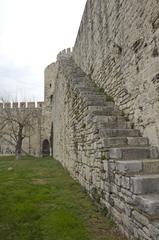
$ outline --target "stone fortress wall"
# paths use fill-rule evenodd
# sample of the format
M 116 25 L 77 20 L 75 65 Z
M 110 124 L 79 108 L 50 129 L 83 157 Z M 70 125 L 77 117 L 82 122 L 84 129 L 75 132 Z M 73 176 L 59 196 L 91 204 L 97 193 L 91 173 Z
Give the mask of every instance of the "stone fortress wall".
M 149 143 L 148 139 L 141 136 L 141 132 L 133 127 L 129 120 L 123 116 L 123 114 L 110 98 L 103 93 L 96 85 L 89 76 L 84 73 L 76 64 L 71 57 L 66 55 L 56 62 L 56 69 L 58 73 L 56 77 L 52 105 L 53 137 L 53 156 L 63 164 L 69 171 L 72 176 L 81 184 L 100 207 L 104 213 L 109 212 L 119 226 L 121 232 L 129 239 L 155 240 L 159 237 L 158 220 L 158 195 L 153 195 L 159 191 L 158 186 L 159 177 L 157 174 L 159 170 L 159 163 L 158 156 Z
M 56 63 L 51 63 L 45 70 L 45 95 L 42 107 L 38 104 L 41 114 L 40 128 L 37 124 L 37 133 L 31 145 L 38 149 L 37 152 L 41 153 L 44 140 L 50 141 L 51 152 L 56 159 L 60 161 L 69 171 L 72 176 L 81 183 L 106 215 L 107 211 L 118 224 L 120 231 L 126 235 L 129 240 L 159 240 L 159 156 L 158 152 L 159 146 L 159 97 L 158 93 L 159 65 L 159 0 L 87 0 L 86 5 L 77 37 L 74 48 L 61 51 L 58 55 Z M 18 105 L 12 104 L 11 109 L 17 106 L 26 107 L 25 102 Z M 28 147 L 28 141 L 24 144 Z M 30 102 L 27 106 L 31 107 Z
M 36 113 L 36 118 L 34 122 L 34 134 L 30 134 L 30 136 L 24 139 L 22 148 L 23 154 L 27 154 L 37 156 L 42 156 L 43 154 L 43 141 L 47 139 L 49 143 L 50 141 L 50 128 L 51 128 L 49 120 L 50 118 L 46 121 L 46 116 L 48 112 L 48 111 L 45 106 L 45 102 L 8 102 L 2 103 L 1 101 L 0 106 L 0 112 L 4 110 L 4 108 L 10 109 L 11 113 L 13 111 L 18 111 L 20 112 L 22 110 L 26 111 L 26 112 L 31 110 L 31 111 Z M 0 155 L 11 155 L 15 153 L 15 143 L 10 136 L 6 135 L 4 135 L 0 137 Z
M 74 48 L 73 55 L 75 61 L 85 73 L 90 74 L 92 79 L 109 94 L 114 98 L 115 102 L 136 127 L 141 131 L 143 135 L 149 138 L 151 144 L 159 147 L 159 79 L 159 4 L 158 0 L 134 0 L 130 1 L 122 0 L 103 0 L 97 1 L 88 0 L 85 9 Z
M 128 239 L 149 240 L 159 240 L 159 189 L 158 185 L 159 179 L 159 161 L 158 157 L 159 139 L 158 131 L 159 125 L 158 86 L 159 56 L 158 51 L 159 45 L 159 2 L 155 0 L 132 1 L 120 0 L 88 0 L 84 12 L 75 45 L 72 52 L 65 50 L 58 55 L 57 62 L 48 66 L 45 71 L 45 77 L 50 76 L 51 92 L 49 97 L 52 111 L 51 118 L 53 125 L 53 156 L 58 160 L 69 170 L 71 175 L 83 185 L 89 194 L 101 208 L 103 212 L 107 212 L 111 215 Z

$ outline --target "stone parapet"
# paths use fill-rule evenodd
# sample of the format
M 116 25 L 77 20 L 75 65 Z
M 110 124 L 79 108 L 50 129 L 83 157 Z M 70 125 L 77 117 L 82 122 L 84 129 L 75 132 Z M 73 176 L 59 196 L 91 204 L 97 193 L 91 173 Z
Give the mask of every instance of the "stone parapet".
M 0 102 L 0 109 L 7 108 L 12 108 L 10 109 L 15 108 L 13 109 L 18 108 L 36 108 L 34 109 L 38 108 L 42 108 L 44 106 L 44 102 L 36 102 L 38 103 L 34 102 L 3 102 L 5 103 Z
M 65 49 L 59 52 L 59 54 L 57 56 L 57 61 L 61 59 L 64 59 L 69 57 L 72 56 L 73 48 L 68 48 L 66 49 Z
M 35 108 L 35 102 L 28 102 L 27 104 L 28 108 Z

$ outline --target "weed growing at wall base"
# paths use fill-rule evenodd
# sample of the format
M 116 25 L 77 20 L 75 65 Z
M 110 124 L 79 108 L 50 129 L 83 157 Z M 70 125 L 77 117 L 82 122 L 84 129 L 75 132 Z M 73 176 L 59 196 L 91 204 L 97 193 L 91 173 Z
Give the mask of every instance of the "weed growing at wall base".
M 22 161 L 17 161 L 12 157 L 4 157 L 0 159 L 0 239 L 7 240 L 89 240 L 119 240 L 123 239 L 119 235 L 113 234 L 114 226 L 110 220 L 106 220 L 97 209 L 87 195 L 81 189 L 80 185 L 74 181 L 58 162 L 52 159 L 38 159 L 25 157 Z M 12 168 L 11 172 L 8 168 Z

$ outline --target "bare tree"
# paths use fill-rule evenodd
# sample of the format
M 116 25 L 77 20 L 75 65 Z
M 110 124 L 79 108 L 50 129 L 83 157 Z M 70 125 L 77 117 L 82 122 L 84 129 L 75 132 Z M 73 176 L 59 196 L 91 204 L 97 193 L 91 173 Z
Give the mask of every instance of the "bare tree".
M 10 104 L 8 104 L 3 100 L 2 100 L 4 107 L 0 109 L 0 134 L 3 138 L 3 136 L 7 136 L 14 142 L 15 146 L 15 151 L 16 159 L 20 159 L 22 154 L 22 148 L 23 140 L 28 137 L 29 137 L 34 134 L 35 130 L 35 126 L 37 123 L 39 116 L 39 109 L 35 108 L 17 107 L 12 107 L 11 109 Z

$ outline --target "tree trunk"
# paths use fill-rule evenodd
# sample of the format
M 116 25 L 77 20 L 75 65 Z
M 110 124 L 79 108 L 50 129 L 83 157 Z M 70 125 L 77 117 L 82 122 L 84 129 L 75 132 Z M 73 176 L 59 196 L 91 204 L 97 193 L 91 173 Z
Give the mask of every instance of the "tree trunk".
M 17 160 L 21 159 L 22 147 L 23 135 L 22 134 L 23 130 L 23 126 L 21 125 L 19 125 L 18 136 L 17 137 L 16 150 L 15 149 L 16 158 Z

